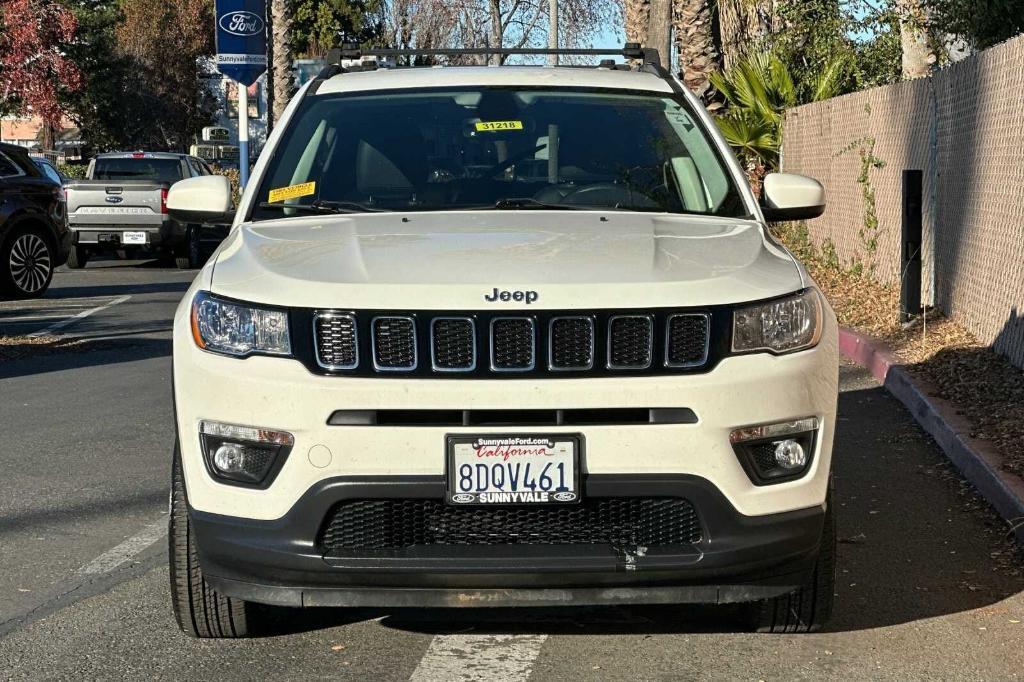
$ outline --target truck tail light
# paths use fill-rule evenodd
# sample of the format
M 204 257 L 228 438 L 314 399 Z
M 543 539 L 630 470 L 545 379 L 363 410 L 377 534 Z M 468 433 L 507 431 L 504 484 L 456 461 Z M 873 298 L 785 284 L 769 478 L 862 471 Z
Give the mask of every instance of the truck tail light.
M 161 188 L 161 214 L 167 214 L 168 212 L 167 204 L 168 190 L 167 188 Z

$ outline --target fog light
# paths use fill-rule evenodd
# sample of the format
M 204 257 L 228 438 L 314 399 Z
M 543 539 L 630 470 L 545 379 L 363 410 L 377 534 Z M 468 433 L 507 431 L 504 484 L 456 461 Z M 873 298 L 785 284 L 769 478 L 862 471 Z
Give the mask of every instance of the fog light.
M 214 455 L 213 460 L 214 464 L 218 470 L 224 473 L 238 473 L 245 470 L 245 456 L 244 449 L 241 445 L 234 443 L 227 443 L 218 447 Z
M 779 466 L 787 470 L 794 470 L 803 468 L 807 463 L 807 455 L 803 447 L 798 441 L 791 439 L 775 442 L 775 459 Z
M 209 473 L 223 482 L 252 487 L 266 488 L 272 481 L 294 444 L 294 437 L 288 432 L 207 421 L 201 421 L 200 426 L 200 438 Z

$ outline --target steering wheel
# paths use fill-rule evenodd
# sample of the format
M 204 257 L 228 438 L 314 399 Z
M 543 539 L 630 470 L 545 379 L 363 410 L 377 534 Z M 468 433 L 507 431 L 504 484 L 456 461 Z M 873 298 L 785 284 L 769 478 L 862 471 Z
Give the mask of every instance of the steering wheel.
M 609 182 L 602 182 L 584 186 L 570 193 L 563 198 L 561 203 L 572 205 L 584 205 L 605 206 L 613 208 L 624 204 L 637 207 L 650 208 L 658 207 L 657 202 L 645 194 L 628 188 L 620 184 Z
M 486 169 L 480 173 L 479 178 L 491 178 L 513 166 L 517 163 L 540 151 L 546 149 L 548 145 L 546 143 L 524 151 Z

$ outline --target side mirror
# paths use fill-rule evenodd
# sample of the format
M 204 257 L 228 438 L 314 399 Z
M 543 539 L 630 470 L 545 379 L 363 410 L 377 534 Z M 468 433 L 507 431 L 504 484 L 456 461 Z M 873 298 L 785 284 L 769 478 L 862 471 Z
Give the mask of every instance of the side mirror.
M 821 216 L 825 209 L 825 192 L 823 187 L 818 181 L 802 175 L 782 173 L 770 173 L 764 179 L 761 203 L 765 220 L 769 222 L 808 220 Z
M 176 182 L 169 189 L 166 201 L 168 212 L 174 220 L 187 223 L 230 223 L 233 219 L 233 201 L 231 185 L 229 179 L 223 176 L 211 175 L 190 178 Z

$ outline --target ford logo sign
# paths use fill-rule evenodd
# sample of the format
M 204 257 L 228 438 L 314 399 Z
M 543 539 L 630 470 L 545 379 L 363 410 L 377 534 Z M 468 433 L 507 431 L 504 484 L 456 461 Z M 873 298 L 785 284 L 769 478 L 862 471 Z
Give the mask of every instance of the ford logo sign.
M 233 35 L 242 36 L 253 36 L 264 32 L 264 22 L 262 18 L 254 13 L 246 11 L 232 11 L 221 16 L 218 22 L 222 30 Z
M 464 493 L 459 493 L 451 496 L 451 500 L 456 503 L 466 503 L 474 501 L 475 497 L 473 495 Z
M 572 492 L 555 492 L 552 496 L 555 501 L 562 502 L 567 502 L 574 501 L 577 497 L 576 493 Z
M 123 198 L 119 196 L 107 196 L 105 199 L 107 203 L 113 204 L 117 204 L 123 202 Z

